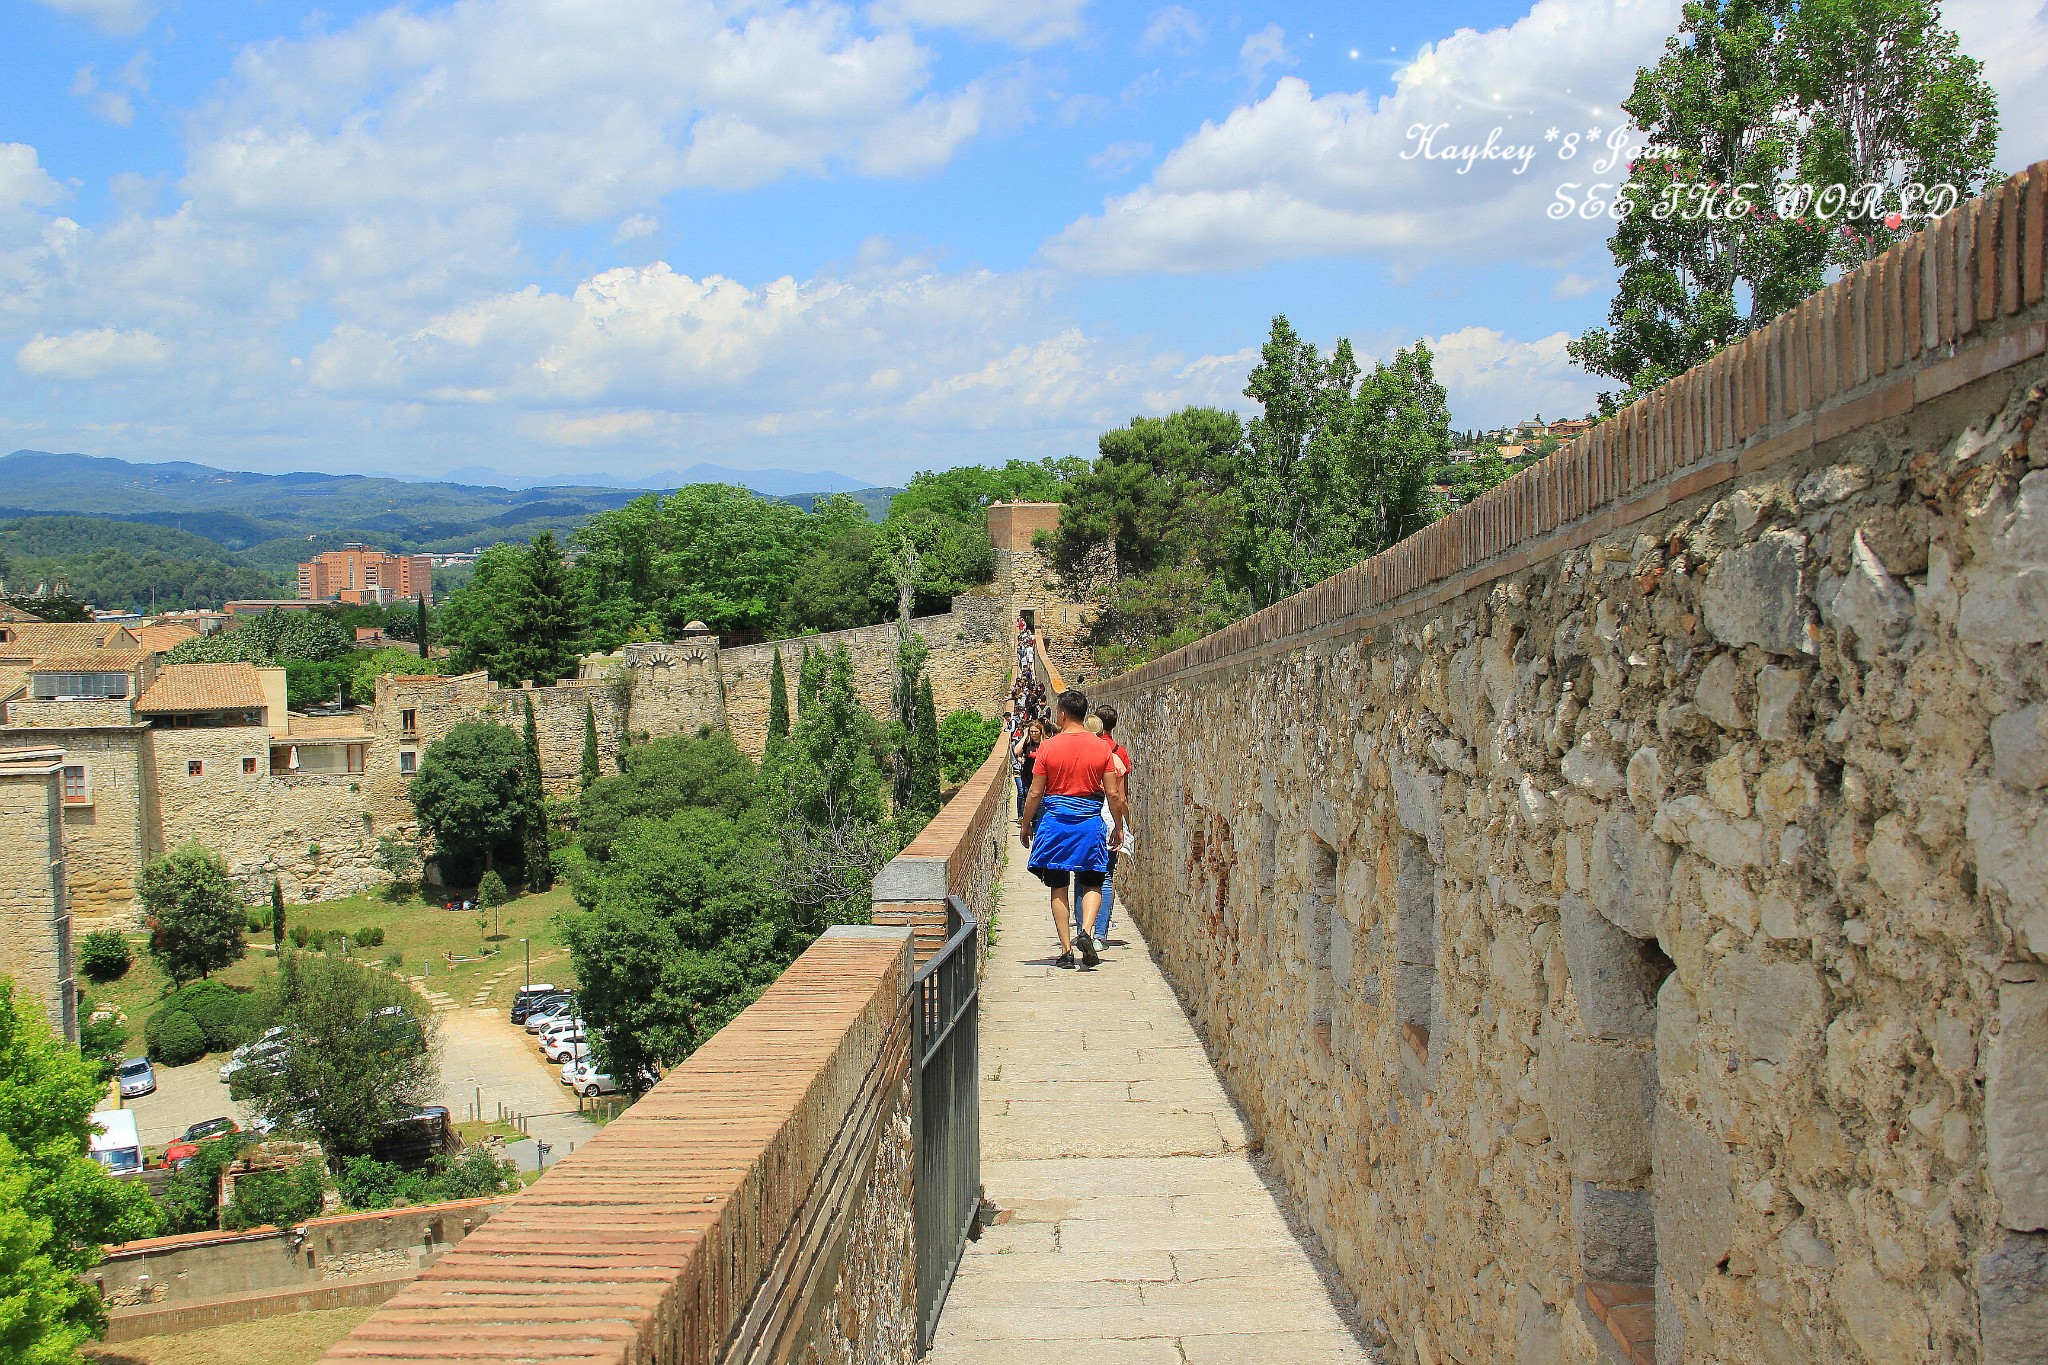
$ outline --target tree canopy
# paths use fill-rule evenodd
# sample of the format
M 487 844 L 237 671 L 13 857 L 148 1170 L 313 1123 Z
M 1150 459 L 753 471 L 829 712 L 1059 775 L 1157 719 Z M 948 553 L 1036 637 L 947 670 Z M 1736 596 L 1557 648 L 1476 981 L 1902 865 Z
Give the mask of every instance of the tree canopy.
M 491 721 L 460 721 L 428 746 L 407 792 L 421 826 L 432 836 L 444 880 L 462 885 L 501 863 L 517 866 L 528 807 L 525 795 L 526 748 L 517 732 Z
M 247 915 L 245 898 L 220 855 L 193 840 L 144 865 L 137 881 L 137 895 L 151 932 L 150 951 L 162 972 L 175 985 L 206 976 L 239 960 L 247 950 L 243 936 Z

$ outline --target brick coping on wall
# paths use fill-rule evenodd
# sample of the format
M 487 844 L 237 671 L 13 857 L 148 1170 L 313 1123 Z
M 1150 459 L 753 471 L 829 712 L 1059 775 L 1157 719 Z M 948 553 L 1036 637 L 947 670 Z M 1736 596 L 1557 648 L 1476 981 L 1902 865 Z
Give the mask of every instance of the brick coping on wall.
M 513 1358 L 530 1361 L 609 1360 L 709 1363 L 737 1336 L 756 1330 L 756 1290 L 791 1272 L 787 1256 L 835 1213 L 814 1192 L 832 1174 L 850 1129 L 872 1118 L 873 1097 L 906 1062 L 909 935 L 899 929 L 830 929 L 757 1000 L 623 1114 L 445 1255 L 323 1358 L 329 1361 Z
M 2048 321 L 2017 316 L 2041 303 L 2048 252 L 2048 160 L 1995 186 L 1597 426 L 1550 456 L 1392 548 L 1279 603 L 1104 684 L 1115 691 L 1234 664 L 1326 634 L 1354 634 L 1416 614 L 1736 477 L 1797 456 L 1828 440 L 1913 408 L 2048 351 Z

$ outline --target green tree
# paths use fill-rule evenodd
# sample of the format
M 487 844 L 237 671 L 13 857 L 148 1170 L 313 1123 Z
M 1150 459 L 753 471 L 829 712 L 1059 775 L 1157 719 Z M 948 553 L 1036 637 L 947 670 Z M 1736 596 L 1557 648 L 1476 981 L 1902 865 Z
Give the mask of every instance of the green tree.
M 270 891 L 271 917 L 271 926 L 274 952 L 281 956 L 286 934 L 286 914 L 284 900 L 280 881 L 274 877 Z
M 829 654 L 814 653 L 811 665 L 815 698 L 801 706 L 788 741 L 762 772 L 767 810 L 777 839 L 778 887 L 789 902 L 799 937 L 804 944 L 827 924 L 866 922 L 873 876 L 903 846 L 885 807 L 880 756 L 885 747 L 883 729 L 858 701 L 849 653 L 842 644 Z
M 521 818 L 525 880 L 528 891 L 545 892 L 553 885 L 553 867 L 548 835 L 547 798 L 543 780 L 536 722 L 530 694 L 524 694 L 524 751 Z
M 584 733 L 579 784 L 579 791 L 586 791 L 600 778 L 600 755 L 598 734 L 593 705 L 586 698 L 584 722 Z
M 1819 287 L 1829 266 L 1859 264 L 1921 226 L 1928 205 L 1905 199 L 1906 186 L 1949 183 L 1965 198 L 1987 184 L 1998 135 L 1996 100 L 1976 61 L 1960 54 L 1934 0 L 1693 0 L 1657 65 L 1640 70 L 1624 109 L 1649 140 L 1623 187 L 1633 209 L 1608 242 L 1620 276 L 1607 327 L 1591 329 L 1569 348 L 1580 366 L 1623 385 L 1600 396 L 1602 411 L 1611 412 L 1768 321 Z M 1745 184 L 1755 212 L 1711 215 L 1675 208 Z M 1819 196 L 1832 184 L 1848 190 L 1833 214 Z M 1882 192 L 1859 200 L 1853 191 L 1867 184 Z
M 82 1277 L 101 1260 L 101 1245 L 154 1235 L 160 1225 L 155 1205 L 139 1182 L 115 1180 L 87 1154 L 94 1107 L 105 1095 L 95 1066 L 57 1039 L 37 1002 L 17 996 L 11 981 L 0 976 L 0 1359 L 39 1365 L 70 1365 L 81 1342 L 104 1332 L 105 1316 L 100 1294 Z
M 909 746 L 910 770 L 908 823 L 898 820 L 906 837 L 929 822 L 941 810 L 941 752 L 938 719 L 929 676 L 920 676 L 916 688 L 915 713 L 916 723 Z
M 329 614 L 316 611 L 271 609 L 229 630 L 180 642 L 164 654 L 164 663 L 246 662 L 266 666 L 340 662 L 350 659 L 354 645 L 353 634 Z
M 753 761 L 738 749 L 729 731 L 705 728 L 691 736 L 666 736 L 632 748 L 621 773 L 599 779 L 578 799 L 577 826 L 587 858 L 598 864 L 610 858 L 613 845 L 632 821 L 665 818 L 688 808 L 713 809 L 736 821 L 756 803 L 757 772 Z
M 1000 719 L 982 717 L 973 711 L 961 710 L 948 714 L 938 728 L 943 777 L 947 783 L 956 785 L 965 781 L 988 759 L 1002 728 Z
M 525 807 L 525 748 L 519 736 L 507 727 L 486 721 L 462 721 L 428 746 L 407 792 L 420 823 L 433 840 L 444 879 L 455 885 L 466 884 L 504 859 L 516 859 Z
M 1097 460 L 1065 486 L 1060 524 L 1044 548 L 1057 568 L 1082 590 L 1113 572 L 1118 576 L 1142 575 L 1159 568 L 1196 564 L 1212 570 L 1221 566 L 1221 551 L 1242 515 L 1233 488 L 1244 427 L 1235 413 L 1195 406 L 1158 418 L 1140 417 L 1099 437 Z
M 592 1049 L 599 1064 L 633 1090 L 645 1067 L 680 1062 L 761 993 L 793 955 L 772 879 L 775 861 L 766 825 L 755 811 L 736 819 L 719 810 L 691 807 L 663 819 L 632 819 L 620 834 L 599 874 L 579 881 L 576 895 L 583 912 L 566 919 L 565 931 L 579 984 L 579 1008 L 595 1032 Z
M 387 891 L 388 896 L 394 900 L 402 900 L 412 894 L 415 888 L 414 884 L 422 862 L 418 845 L 413 839 L 385 833 L 379 837 L 377 850 L 373 857 L 374 864 L 391 878 Z
M 206 976 L 239 960 L 246 951 L 244 936 L 248 912 L 243 896 L 220 856 L 193 840 L 146 864 L 137 880 L 137 895 L 151 932 L 150 951 L 164 975 L 175 985 Z
M 790 716 L 786 681 L 781 650 L 777 649 L 772 652 L 769 688 L 768 717 L 766 743 L 768 749 L 774 750 L 787 738 L 790 731 Z
M 425 661 L 409 650 L 385 647 L 358 652 L 347 662 L 349 696 L 358 705 L 367 704 L 375 699 L 378 679 L 387 675 L 410 676 L 426 676 L 446 673 L 446 661 Z
M 281 959 L 269 1011 L 283 1030 L 282 1064 L 275 1076 L 252 1082 L 256 1108 L 278 1126 L 312 1133 L 333 1160 L 367 1152 L 388 1127 L 434 1102 L 438 1090 L 434 1017 L 425 1000 L 403 982 L 348 959 L 292 953 Z
M 494 662 L 492 675 L 507 686 L 529 678 L 539 686 L 576 674 L 581 634 L 581 590 L 574 581 L 552 532 L 544 531 L 532 539 L 521 559 L 521 574 L 514 582 L 510 605 L 512 614 L 503 651 Z
M 456 672 L 487 671 L 498 682 L 517 685 L 518 677 L 509 672 L 516 599 L 526 575 L 525 552 L 517 545 L 502 543 L 488 547 L 477 558 L 469 581 L 454 592 L 438 614 L 439 630 Z

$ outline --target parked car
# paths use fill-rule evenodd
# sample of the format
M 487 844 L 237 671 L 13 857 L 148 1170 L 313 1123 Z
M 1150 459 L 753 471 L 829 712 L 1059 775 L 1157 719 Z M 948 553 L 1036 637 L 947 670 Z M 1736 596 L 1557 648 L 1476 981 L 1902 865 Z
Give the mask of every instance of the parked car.
M 538 1037 L 542 1039 L 581 1029 L 584 1023 L 576 1013 L 568 1013 L 547 1019 L 535 1032 Z
M 541 1047 L 542 1054 L 551 1062 L 561 1062 L 582 1054 L 586 1045 L 586 1033 L 579 1028 L 550 1035 L 544 1038 Z
M 282 1030 L 272 1030 L 265 1038 L 237 1050 L 219 1070 L 220 1081 L 231 1084 L 239 1073 L 251 1070 L 253 1074 L 273 1075 L 281 1068 L 288 1049 L 281 1037 L 271 1035 L 281 1034 Z
M 578 1063 L 574 1071 L 570 1073 L 567 1082 L 577 1094 L 587 1097 L 620 1092 L 625 1088 L 608 1073 L 598 1070 L 594 1061 L 587 1059 Z M 650 1086 L 660 1079 L 658 1072 L 650 1067 L 643 1077 L 643 1087 Z
M 174 1169 L 182 1168 L 199 1150 L 202 1143 L 236 1135 L 241 1130 L 234 1120 L 224 1116 L 198 1122 L 188 1127 L 183 1137 L 166 1148 L 165 1163 Z
M 554 1020 L 572 1016 L 575 1008 L 573 1000 L 566 997 L 555 997 L 530 1014 L 525 1021 L 526 1032 L 538 1033 L 543 1025 Z
M 125 1060 L 117 1067 L 116 1074 L 119 1084 L 119 1093 L 122 1099 L 135 1098 L 153 1093 L 157 1087 L 156 1077 L 149 1059 L 138 1057 Z
M 517 991 L 513 998 L 510 1017 L 513 1024 L 523 1024 L 539 1003 L 548 998 L 562 993 L 554 983 L 533 983 Z
M 230 1058 L 240 1059 L 244 1058 L 277 1045 L 286 1032 L 283 1026 L 273 1026 L 265 1031 L 255 1039 L 233 1050 Z

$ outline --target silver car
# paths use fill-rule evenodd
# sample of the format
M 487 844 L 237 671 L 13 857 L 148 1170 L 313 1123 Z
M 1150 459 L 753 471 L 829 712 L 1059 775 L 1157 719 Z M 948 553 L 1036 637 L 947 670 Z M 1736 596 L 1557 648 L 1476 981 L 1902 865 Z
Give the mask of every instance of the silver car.
M 153 1066 L 147 1058 L 136 1057 L 123 1061 L 116 1070 L 120 1096 L 124 1099 L 131 1099 L 152 1093 L 158 1088 Z

